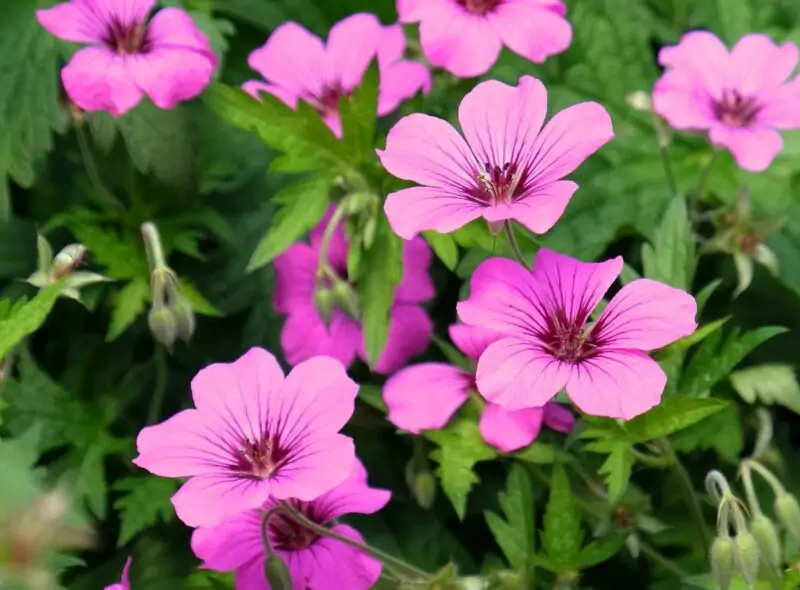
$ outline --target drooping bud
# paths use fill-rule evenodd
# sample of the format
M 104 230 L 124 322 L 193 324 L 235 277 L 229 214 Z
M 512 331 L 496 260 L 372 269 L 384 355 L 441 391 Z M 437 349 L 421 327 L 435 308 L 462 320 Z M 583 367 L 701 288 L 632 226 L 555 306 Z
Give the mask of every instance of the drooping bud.
M 432 506 L 435 500 L 438 486 L 435 478 L 426 465 L 421 464 L 416 458 L 412 458 L 408 463 L 406 467 L 406 481 L 416 501 L 420 507 L 427 509 Z
M 334 297 L 333 293 L 330 289 L 321 286 L 317 288 L 314 294 L 314 299 L 315 307 L 319 316 L 322 320 L 326 327 L 330 325 L 334 303 Z
M 148 322 L 149 328 L 155 339 L 168 348 L 172 347 L 178 335 L 178 329 L 176 320 L 170 308 L 163 306 L 153 306 L 148 315 Z
M 740 572 L 747 582 L 752 585 L 755 583 L 758 573 L 760 562 L 760 553 L 758 543 L 753 535 L 746 531 L 740 531 L 734 538 L 734 552 L 736 564 Z
M 196 324 L 194 313 L 188 302 L 184 299 L 180 298 L 169 307 L 171 311 L 176 325 L 176 336 L 188 343 L 192 336 L 195 330 Z
M 730 536 L 719 536 L 714 539 L 710 551 L 710 562 L 713 575 L 721 590 L 728 590 L 735 572 L 734 553 L 734 543 Z
M 780 565 L 782 560 L 781 555 L 781 545 L 777 529 L 772 521 L 763 514 L 759 514 L 751 521 L 751 531 L 757 542 L 760 552 L 769 563 L 776 566 Z
M 360 316 L 360 311 L 357 296 L 352 286 L 348 283 L 339 279 L 333 286 L 332 293 L 334 305 L 340 309 L 350 317 L 357 320 Z
M 777 495 L 774 506 L 776 514 L 780 522 L 787 530 L 794 540 L 800 541 L 800 505 L 797 500 L 793 495 L 786 493 L 782 493 Z
M 265 561 L 265 574 L 271 590 L 292 590 L 293 586 L 291 576 L 287 566 L 281 557 L 274 552 L 270 552 Z
M 363 230 L 363 237 L 362 241 L 365 249 L 370 249 L 373 245 L 377 229 L 377 222 L 376 217 L 372 216 L 367 219 L 364 225 Z

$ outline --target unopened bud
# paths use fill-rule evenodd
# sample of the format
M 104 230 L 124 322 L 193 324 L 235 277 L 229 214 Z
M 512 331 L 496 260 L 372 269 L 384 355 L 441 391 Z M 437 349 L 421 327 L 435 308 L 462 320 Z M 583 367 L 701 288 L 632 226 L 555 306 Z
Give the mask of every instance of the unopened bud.
M 53 261 L 51 276 L 57 279 L 70 274 L 82 261 L 88 250 L 83 244 L 70 244 L 64 248 L 58 253 Z
M 377 227 L 377 222 L 375 217 L 370 217 L 366 222 L 363 229 L 363 237 L 362 242 L 365 249 L 370 249 L 374 241 L 376 233 Z
M 787 493 L 781 493 L 776 498 L 774 508 L 779 521 L 787 530 L 794 540 L 800 541 L 800 505 L 795 497 Z
M 377 202 L 378 198 L 374 193 L 366 191 L 358 191 L 350 193 L 346 196 L 343 202 L 343 205 L 345 213 L 348 217 L 352 217 L 368 209 L 372 203 Z
M 770 564 L 777 566 L 781 565 L 781 544 L 777 530 L 773 522 L 763 514 L 759 514 L 751 521 L 751 531 L 757 542 L 761 553 Z
M 417 460 L 412 458 L 407 465 L 406 470 L 406 481 L 416 501 L 420 507 L 427 509 L 431 507 L 435 500 L 437 489 L 437 484 L 435 478 L 426 465 L 420 465 Z
M 170 306 L 176 327 L 176 336 L 188 343 L 192 336 L 195 330 L 196 324 L 194 313 L 188 302 L 183 299 L 180 299 Z
M 293 586 L 291 576 L 287 566 L 281 557 L 272 551 L 267 557 L 265 561 L 265 574 L 271 590 L 292 590 Z
M 331 320 L 334 303 L 334 294 L 330 289 L 323 287 L 319 287 L 314 294 L 314 301 L 317 312 L 319 316 L 322 320 L 325 326 L 329 326 Z
M 360 315 L 360 311 L 356 294 L 352 286 L 348 283 L 344 281 L 337 281 L 334 285 L 332 291 L 334 305 L 343 311 L 353 319 L 357 319 Z
M 710 550 L 710 563 L 714 577 L 721 590 L 728 590 L 735 572 L 734 561 L 734 543 L 730 536 L 721 536 L 714 539 L 713 543 Z
M 747 582 L 752 586 L 755 582 L 757 577 L 760 561 L 760 553 L 757 541 L 753 535 L 745 530 L 737 534 L 734 538 L 735 560 L 739 570 Z
M 643 91 L 636 91 L 627 95 L 626 99 L 629 105 L 635 110 L 648 112 L 652 110 L 652 99 L 650 93 Z
M 151 332 L 156 340 L 168 348 L 174 344 L 178 334 L 177 324 L 172 312 L 169 308 L 162 306 L 154 306 L 150 311 L 148 317 L 148 324 Z

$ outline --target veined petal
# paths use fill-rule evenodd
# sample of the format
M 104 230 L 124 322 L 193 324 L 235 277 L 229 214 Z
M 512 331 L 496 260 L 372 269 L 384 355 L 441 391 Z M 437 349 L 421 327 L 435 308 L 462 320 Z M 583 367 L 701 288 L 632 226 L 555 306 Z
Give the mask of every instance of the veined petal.
M 405 53 L 406 45 L 406 38 L 403 26 L 399 24 L 383 27 L 382 33 L 378 42 L 378 58 L 381 68 L 395 63 L 402 59 Z M 384 76 L 381 76 L 381 85 L 384 85 Z
M 314 501 L 315 511 L 326 521 L 337 519 L 347 514 L 372 514 L 380 510 L 390 501 L 391 493 L 387 490 L 369 487 L 368 482 L 368 475 L 362 463 L 357 459 L 353 462 L 353 466 L 350 476 L 342 483 L 324 494 Z
M 281 344 L 286 360 L 291 366 L 318 355 L 325 355 L 338 359 L 347 367 L 353 362 L 362 339 L 360 326 L 353 320 L 337 309 L 333 310 L 329 327 L 326 327 L 313 305 L 309 305 L 305 308 L 295 308 L 287 317 L 281 332 Z
M 708 129 L 716 123 L 716 117 L 713 110 L 714 100 L 704 87 L 698 87 L 684 71 L 677 69 L 673 69 L 666 72 L 655 84 L 652 98 L 654 111 L 666 120 L 670 126 L 676 129 Z
M 380 22 L 373 14 L 363 13 L 357 13 L 340 21 L 333 26 L 329 34 L 326 50 L 326 54 L 329 61 L 329 80 L 338 81 L 345 90 L 352 90 L 360 84 L 366 70 L 372 60 L 376 58 L 380 39 L 383 32 L 383 28 Z
M 389 194 L 384 205 L 384 209 L 392 229 L 402 238 L 408 240 L 415 238 L 421 231 L 432 230 L 441 233 L 449 233 L 480 217 L 487 209 L 485 204 L 470 199 L 462 192 L 453 189 L 428 187 L 423 186 L 404 189 Z
M 171 501 L 180 520 L 190 527 L 214 526 L 229 518 L 248 510 L 259 508 L 270 496 L 271 480 L 254 478 L 225 473 L 199 475 L 191 478 L 176 492 Z
M 380 87 L 378 106 L 378 116 L 384 116 L 394 111 L 404 100 L 411 99 L 420 92 L 427 94 L 431 88 L 431 76 L 427 67 L 420 63 L 407 60 L 402 60 L 381 68 Z
M 767 169 L 783 148 L 783 141 L 780 135 L 772 129 L 762 127 L 748 128 L 735 128 L 720 124 L 711 128 L 709 136 L 712 143 L 726 147 L 730 150 L 739 166 L 748 172 L 761 172 Z
M 278 313 L 287 314 L 298 308 L 306 308 L 313 303 L 316 284 L 316 274 L 318 262 L 318 253 L 307 244 L 295 243 L 274 260 L 275 274 L 274 308 Z
M 167 7 L 157 12 L 150 21 L 147 28 L 148 38 L 152 44 L 154 49 L 185 49 L 194 51 L 204 58 L 209 63 L 212 70 L 216 67 L 217 59 L 206 36 L 186 11 L 176 8 Z
M 87 5 L 93 9 L 100 19 L 107 23 L 115 21 L 123 25 L 129 25 L 139 23 L 145 20 L 148 14 L 156 4 L 156 0 L 81 0 Z
M 302 553 L 303 568 L 307 574 L 305 587 L 314 589 L 327 590 L 345 589 L 350 590 L 370 590 L 380 577 L 382 568 L 380 562 L 352 547 L 334 539 L 321 538 Z M 339 524 L 332 527 L 333 532 L 351 538 L 360 543 L 364 543 L 363 537 L 349 525 Z
M 730 57 L 730 73 L 732 78 L 731 83 L 743 96 L 757 96 L 762 93 L 775 89 L 787 80 L 797 66 L 799 57 L 797 45 L 789 41 L 779 46 L 766 34 L 747 34 L 739 40 L 733 48 Z
M 126 59 L 130 75 L 137 86 L 148 95 L 155 105 L 163 109 L 171 109 L 178 103 L 192 99 L 199 95 L 210 83 L 217 60 L 212 53 L 204 53 L 180 47 L 158 46 L 145 54 L 128 56 Z
M 293 499 L 304 501 L 313 501 L 343 482 L 350 474 L 356 459 L 353 439 L 340 434 L 329 436 L 316 436 L 310 433 L 306 437 L 294 441 L 285 464 L 278 468 L 271 478 L 270 496 L 276 500 Z
M 571 181 L 560 180 L 543 186 L 537 187 L 527 192 L 509 204 L 495 205 L 484 209 L 483 216 L 488 222 L 493 222 L 514 219 L 535 234 L 544 234 L 552 228 L 563 214 L 572 196 L 578 188 L 577 184 Z
M 406 303 L 395 303 L 391 309 L 389 331 L 386 346 L 375 365 L 374 369 L 376 373 L 387 375 L 397 371 L 406 364 L 409 360 L 425 351 L 429 345 L 432 337 L 433 329 L 432 321 L 424 309 L 418 305 Z M 360 350 L 361 357 L 367 359 L 362 343 Z
M 107 31 L 107 24 L 98 19 L 87 0 L 74 0 L 58 4 L 48 9 L 35 10 L 36 17 L 40 25 L 55 37 L 62 40 L 75 43 L 93 43 L 102 41 Z
M 492 343 L 503 337 L 502 333 L 480 327 L 463 324 L 454 324 L 449 327 L 449 334 L 452 341 L 459 350 L 471 359 L 477 360 L 486 348 Z
M 250 510 L 234 516 L 213 527 L 202 527 L 194 530 L 191 539 L 191 547 L 196 556 L 202 560 L 204 568 L 225 572 L 237 570 L 249 562 L 261 558 L 265 552 L 261 535 L 261 514 L 256 510 Z M 233 546 L 236 550 L 232 551 Z
M 572 29 L 569 22 L 561 14 L 538 3 L 516 2 L 505 2 L 500 4 L 488 16 L 498 36 L 509 49 L 535 63 L 543 63 L 548 57 L 564 52 L 569 46 L 572 39 Z
M 681 68 L 691 80 L 692 86 L 703 89 L 715 100 L 720 100 L 729 81 L 730 55 L 727 49 L 720 39 L 708 31 L 693 31 L 684 35 L 677 46 L 663 47 L 659 53 L 659 64 L 666 67 Z
M 125 59 L 102 47 L 85 47 L 74 54 L 71 60 L 62 70 L 61 74 L 66 94 L 84 111 L 106 111 L 113 116 L 119 116 L 127 112 L 140 102 L 143 93 L 135 84 L 127 68 Z
M 543 414 L 543 409 L 538 407 L 512 411 L 508 411 L 495 404 L 489 403 L 482 413 L 479 423 L 479 429 L 486 442 L 506 453 L 515 451 L 528 446 L 536 439 L 541 429 Z

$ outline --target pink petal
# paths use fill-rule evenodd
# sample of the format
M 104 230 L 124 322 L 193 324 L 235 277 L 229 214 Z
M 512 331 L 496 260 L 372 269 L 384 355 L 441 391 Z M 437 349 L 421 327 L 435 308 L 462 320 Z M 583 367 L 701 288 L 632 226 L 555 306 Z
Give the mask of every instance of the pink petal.
M 442 119 L 423 114 L 415 113 L 399 120 L 389 131 L 386 142 L 386 149 L 377 151 L 383 165 L 389 173 L 399 178 L 428 186 L 446 188 L 445 194 L 458 194 L 466 187 L 475 187 L 477 170 L 475 158 L 466 143 L 451 125 Z
M 265 555 L 259 558 L 248 562 L 236 570 L 234 587 L 238 590 L 270 590 L 266 579 L 265 570 Z M 277 554 L 285 560 L 289 569 L 291 582 L 299 587 L 303 579 L 295 577 L 295 572 L 292 566 L 296 555 L 293 553 L 287 554 L 281 551 L 276 551 Z
M 401 60 L 405 54 L 406 44 L 406 39 L 403 27 L 399 24 L 383 27 L 378 43 L 377 53 L 379 62 L 382 68 L 393 64 Z M 381 76 L 381 85 L 384 85 L 384 76 Z
M 395 292 L 395 302 L 416 303 L 427 301 L 435 297 L 435 288 L 429 273 L 429 268 L 432 261 L 432 251 L 425 240 L 419 237 L 403 243 L 403 277 Z
M 424 430 L 438 429 L 444 426 L 467 399 L 473 382 L 473 377 L 461 369 L 444 363 L 425 363 L 407 367 L 394 374 L 384 385 L 383 398 L 389 410 L 388 415 L 389 421 L 399 428 L 417 434 Z
M 251 510 L 236 515 L 213 527 L 202 527 L 194 530 L 191 539 L 191 547 L 196 556 L 203 561 L 203 568 L 224 572 L 233 571 L 243 566 L 249 562 L 264 557 L 264 548 L 260 532 L 262 516 L 258 510 Z
M 476 378 L 478 390 L 487 400 L 510 411 L 542 407 L 564 387 L 570 375 L 570 366 L 560 362 L 540 348 L 528 341 L 514 336 L 500 340 L 490 345 L 479 359 Z
M 528 446 L 537 438 L 541 428 L 543 413 L 543 408 L 530 408 L 514 411 L 508 411 L 497 405 L 489 403 L 482 413 L 479 424 L 480 431 L 486 442 L 504 452 L 512 452 Z
M 509 219 L 514 219 L 535 234 L 544 234 L 552 228 L 563 214 L 572 196 L 578 188 L 578 185 L 571 181 L 554 181 L 544 186 L 540 186 L 521 196 L 516 201 L 506 205 L 497 205 L 484 209 L 483 216 L 488 222 L 497 222 Z
M 287 314 L 293 310 L 300 308 L 307 309 L 309 305 L 313 303 L 316 286 L 316 275 L 318 263 L 318 253 L 306 244 L 297 243 L 292 245 L 274 261 L 275 273 L 275 287 L 273 303 L 275 309 L 278 313 Z
M 675 69 L 667 72 L 659 79 L 655 85 L 652 98 L 654 111 L 666 120 L 670 126 L 676 129 L 708 129 L 714 125 L 717 119 L 713 110 L 714 100 L 702 86 L 697 86 L 692 78 L 684 71 Z
M 272 480 L 233 476 L 229 474 L 205 474 L 190 478 L 171 499 L 177 515 L 184 524 L 191 527 L 205 527 L 214 526 L 233 516 L 248 510 L 259 508 L 270 496 Z
M 555 431 L 563 433 L 570 433 L 574 428 L 576 420 L 574 414 L 567 408 L 555 402 L 548 402 L 544 407 L 543 420 L 547 427 Z
M 706 31 L 693 31 L 684 35 L 677 46 L 663 47 L 659 53 L 659 62 L 662 66 L 682 69 L 691 82 L 692 87 L 702 89 L 715 100 L 721 99 L 727 84 L 727 79 L 730 68 L 730 56 L 726 47 L 715 35 Z
M 605 347 L 621 349 L 653 350 L 667 345 L 693 333 L 697 327 L 695 320 L 697 309 L 696 301 L 689 293 L 649 279 L 638 279 L 624 286 L 613 298 L 603 312 L 595 328 L 595 333 Z
M 799 58 L 797 46 L 792 41 L 777 46 L 772 39 L 763 34 L 748 34 L 740 39 L 734 47 L 731 53 L 730 65 L 731 81 L 735 88 L 744 96 L 757 96 L 761 93 L 773 90 L 786 81 L 796 68 Z
M 505 2 L 499 4 L 493 12 L 488 15 L 489 21 L 504 44 L 516 53 L 535 63 L 542 63 L 550 56 L 561 53 L 569 47 L 572 39 L 572 30 L 568 21 L 556 12 L 540 5 L 521 2 Z
M 449 327 L 449 335 L 456 347 L 470 359 L 477 360 L 489 345 L 503 337 L 502 333 L 480 327 L 463 324 L 454 324 Z
M 107 111 L 113 116 L 122 115 L 138 104 L 142 97 L 142 91 L 135 85 L 127 68 L 125 59 L 102 47 L 87 47 L 76 52 L 70 61 L 62 70 L 62 79 L 66 93 L 75 104 L 85 111 Z
M 370 63 L 377 55 L 379 41 L 383 32 L 383 27 L 374 15 L 366 13 L 358 13 L 343 19 L 333 26 L 329 34 L 326 51 L 330 66 L 330 79 L 338 81 L 344 89 L 349 90 L 353 89 L 359 85 Z
M 390 501 L 391 493 L 387 490 L 369 487 L 367 481 L 367 473 L 360 461 L 356 459 L 353 464 L 351 475 L 341 484 L 337 486 L 314 501 L 315 512 L 321 515 L 326 520 L 332 520 L 337 519 L 347 514 L 372 514 L 383 508 Z
M 763 99 L 764 103 L 756 118 L 756 125 L 778 129 L 795 129 L 800 128 L 800 109 L 796 108 L 800 100 L 800 77 L 796 77 L 792 82 L 783 85 Z
M 480 83 L 463 98 L 459 107 L 458 116 L 461 127 L 468 144 L 480 162 L 502 167 L 506 163 L 520 161 L 527 158 L 527 153 L 533 149 L 547 112 L 547 91 L 539 80 L 530 76 L 522 76 L 519 81 L 519 86 L 510 86 L 494 80 Z
M 600 350 L 595 357 L 581 362 L 573 368 L 566 387 L 567 393 L 572 401 L 585 413 L 591 415 L 629 420 L 647 411 L 659 403 L 667 381 L 666 374 L 655 361 L 642 352 L 622 350 Z
M 279 500 L 292 498 L 304 501 L 313 501 L 347 479 L 352 470 L 353 464 L 356 459 L 353 439 L 339 434 L 322 436 L 306 430 L 298 435 L 292 446 L 293 451 L 286 463 L 275 472 L 270 480 L 270 494 L 272 498 Z
M 532 178 L 528 181 L 531 185 L 542 186 L 562 178 L 577 169 L 586 159 L 614 137 L 611 119 L 605 108 L 594 102 L 584 102 L 572 106 L 557 113 L 546 125 L 539 136 L 532 150 Z
M 178 103 L 194 98 L 204 91 L 210 82 L 214 71 L 216 60 L 210 58 L 213 54 L 205 54 L 189 49 L 158 46 L 146 54 L 129 56 L 127 60 L 129 72 L 137 86 L 148 95 L 155 105 L 163 109 L 171 109 Z
M 115 21 L 123 25 L 135 24 L 143 21 L 156 4 L 156 0 L 79 0 L 89 7 L 98 15 L 100 19 L 107 23 Z
M 330 328 L 326 328 L 313 305 L 303 308 L 297 307 L 288 315 L 281 332 L 281 344 L 286 360 L 290 365 L 294 365 L 318 355 L 330 356 L 339 360 L 347 367 L 351 364 L 362 341 L 361 331 L 359 325 L 339 310 L 334 308 L 331 319 Z
M 250 54 L 248 58 L 248 64 L 268 81 L 294 96 L 319 96 L 328 82 L 327 77 L 328 62 L 322 41 L 297 23 L 288 22 L 275 29 L 264 45 Z
M 389 330 L 386 346 L 374 367 L 376 373 L 387 375 L 398 370 L 414 357 L 424 352 L 430 344 L 433 331 L 433 325 L 430 318 L 423 308 L 415 304 L 395 303 L 391 310 Z M 367 359 L 362 343 L 360 350 L 361 357 Z
M 86 0 L 75 0 L 55 5 L 48 9 L 36 10 L 35 14 L 40 25 L 52 35 L 62 40 L 75 43 L 90 43 L 101 42 L 106 35 L 107 24 L 99 20 Z
M 299 97 L 295 94 L 282 88 L 269 84 L 255 80 L 245 82 L 242 86 L 243 90 L 258 100 L 262 99 L 261 94 L 266 93 L 271 94 L 293 109 L 297 108 Z
M 480 217 L 487 208 L 485 204 L 465 198 L 463 192 L 457 189 L 420 187 L 413 187 L 391 193 L 387 196 L 384 209 L 392 229 L 401 237 L 407 240 L 414 239 L 421 231 L 432 230 L 441 233 L 449 233 Z
M 396 7 L 399 18 L 399 22 L 404 23 L 418 22 L 419 18 L 416 13 L 421 9 L 432 4 L 427 0 L 396 0 Z
M 767 169 L 783 148 L 783 140 L 777 132 L 768 128 L 734 128 L 719 124 L 711 129 L 709 136 L 712 143 L 726 147 L 730 150 L 739 166 L 748 172 L 761 172 Z
M 370 590 L 380 577 L 382 568 L 380 562 L 341 542 L 327 538 L 321 538 L 303 552 L 302 558 L 304 569 L 308 574 L 306 587 L 321 590 Z M 331 528 L 335 532 L 364 544 L 363 537 L 354 529 L 347 525 L 340 524 Z
M 425 94 L 429 93 L 431 88 L 431 76 L 429 71 L 422 63 L 406 60 L 402 60 L 381 68 L 379 103 L 378 101 L 378 116 L 384 116 L 392 112 L 404 101 L 412 98 L 420 92 Z
M 206 58 L 212 70 L 216 67 L 217 59 L 206 36 L 186 11 L 176 8 L 164 8 L 156 13 L 150 21 L 147 28 L 147 33 L 154 50 L 165 49 L 184 49 L 191 50 Z

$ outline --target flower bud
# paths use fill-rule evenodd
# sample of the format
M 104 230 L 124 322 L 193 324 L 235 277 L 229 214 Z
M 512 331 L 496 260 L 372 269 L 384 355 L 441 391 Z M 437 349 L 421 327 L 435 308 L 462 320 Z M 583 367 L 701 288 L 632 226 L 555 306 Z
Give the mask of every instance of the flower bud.
M 61 250 L 56 256 L 53 261 L 51 275 L 56 279 L 60 278 L 69 274 L 81 263 L 88 250 L 83 244 L 70 244 Z
M 773 522 L 763 514 L 759 514 L 751 521 L 751 531 L 757 542 L 761 553 L 769 563 L 776 566 L 780 565 L 782 560 L 781 553 L 781 544 L 777 530 Z
M 360 312 L 357 296 L 353 288 L 349 283 L 340 280 L 335 283 L 332 290 L 334 306 L 340 309 L 353 319 L 359 318 Z
M 781 523 L 788 531 L 794 540 L 800 541 L 800 505 L 795 497 L 787 493 L 781 493 L 776 498 L 774 507 L 776 515 Z
M 334 302 L 334 297 L 333 293 L 329 288 L 321 287 L 314 292 L 314 301 L 317 312 L 319 316 L 322 320 L 325 326 L 329 326 L 331 319 Z
M 291 576 L 287 566 L 281 557 L 274 552 L 270 552 L 265 561 L 265 574 L 271 590 L 292 590 L 293 586 Z
M 636 91 L 626 95 L 626 100 L 633 109 L 638 111 L 649 112 L 652 110 L 652 101 L 650 93 L 643 91 Z
M 191 307 L 185 299 L 180 299 L 170 306 L 170 310 L 174 319 L 176 327 L 176 336 L 188 343 L 192 336 L 195 330 L 196 324 L 194 313 Z
M 374 241 L 376 233 L 377 227 L 377 222 L 375 217 L 371 217 L 367 219 L 364 225 L 363 232 L 363 245 L 365 249 L 370 249 Z
M 735 560 L 739 570 L 747 582 L 751 585 L 755 584 L 758 572 L 760 561 L 760 553 L 757 541 L 753 535 L 745 530 L 737 534 L 734 538 Z
M 720 536 L 714 539 L 710 552 L 710 563 L 714 577 L 721 590 L 728 590 L 735 572 L 734 561 L 734 543 L 730 536 Z
M 173 345 L 177 337 L 177 324 L 172 312 L 169 308 L 162 306 L 155 306 L 151 308 L 148 317 L 148 324 L 151 332 L 156 340 L 168 348 Z
M 418 505 L 422 508 L 427 509 L 431 507 L 435 500 L 437 489 L 437 484 L 435 478 L 426 465 L 420 465 L 419 462 L 412 458 L 407 465 L 406 470 L 406 481 Z

